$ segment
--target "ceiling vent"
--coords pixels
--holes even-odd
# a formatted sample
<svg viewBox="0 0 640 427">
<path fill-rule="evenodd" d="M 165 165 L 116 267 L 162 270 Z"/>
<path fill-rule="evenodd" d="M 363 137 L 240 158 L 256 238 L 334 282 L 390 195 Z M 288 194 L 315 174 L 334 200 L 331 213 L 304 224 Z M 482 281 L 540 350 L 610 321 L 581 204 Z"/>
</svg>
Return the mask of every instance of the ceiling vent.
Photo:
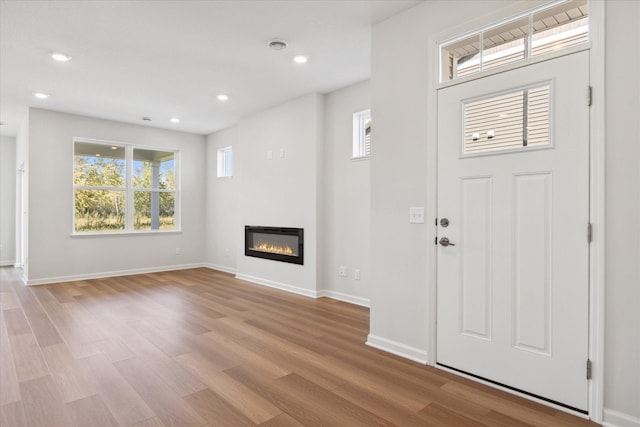
<svg viewBox="0 0 640 427">
<path fill-rule="evenodd" d="M 279 39 L 275 39 L 268 41 L 268 45 L 272 50 L 276 50 L 277 51 L 286 49 L 287 45 L 288 44 L 284 41 Z"/>
</svg>

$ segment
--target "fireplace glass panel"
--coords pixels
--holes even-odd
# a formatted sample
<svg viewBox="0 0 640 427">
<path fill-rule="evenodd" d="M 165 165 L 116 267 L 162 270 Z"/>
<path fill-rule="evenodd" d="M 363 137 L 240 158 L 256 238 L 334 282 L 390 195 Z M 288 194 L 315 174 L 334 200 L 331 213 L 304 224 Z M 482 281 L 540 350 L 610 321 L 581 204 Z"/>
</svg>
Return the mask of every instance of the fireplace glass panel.
<svg viewBox="0 0 640 427">
<path fill-rule="evenodd" d="M 255 257 L 298 264 L 303 264 L 303 229 L 297 228 L 265 227 L 259 226 L 245 226 L 245 255 Z"/>
</svg>

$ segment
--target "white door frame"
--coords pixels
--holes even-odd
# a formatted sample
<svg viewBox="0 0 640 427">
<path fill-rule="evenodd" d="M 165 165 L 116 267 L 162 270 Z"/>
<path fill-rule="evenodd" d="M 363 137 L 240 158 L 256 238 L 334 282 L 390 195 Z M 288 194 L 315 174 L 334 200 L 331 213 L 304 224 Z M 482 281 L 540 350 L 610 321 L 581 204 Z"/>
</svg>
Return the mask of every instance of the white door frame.
<svg viewBox="0 0 640 427">
<path fill-rule="evenodd" d="M 590 221 L 593 226 L 593 231 L 589 257 L 590 304 L 589 311 L 589 358 L 592 362 L 592 377 L 589 383 L 588 418 L 600 424 L 603 420 L 604 396 L 604 336 L 605 302 L 604 294 L 605 272 L 605 97 L 604 89 L 605 81 L 605 3 L 589 0 L 590 23 L 590 81 L 593 91 L 592 103 L 590 111 L 590 187 Z M 438 42 L 469 31 L 469 28 L 480 28 L 522 12 L 522 6 L 515 5 L 443 32 L 428 40 L 427 58 L 431 66 L 426 77 L 428 81 L 428 111 L 432 112 L 427 118 L 427 125 L 429 132 L 427 143 L 427 199 L 426 216 L 428 223 L 437 217 L 437 172 L 438 168 L 437 131 L 437 90 L 439 86 L 439 62 L 437 46 Z M 426 262 L 428 274 L 428 335 L 427 364 L 435 366 L 436 358 L 436 342 L 437 248 L 434 244 L 428 244 Z M 438 233 L 434 223 L 433 234 L 426 239 L 430 243 Z"/>
</svg>

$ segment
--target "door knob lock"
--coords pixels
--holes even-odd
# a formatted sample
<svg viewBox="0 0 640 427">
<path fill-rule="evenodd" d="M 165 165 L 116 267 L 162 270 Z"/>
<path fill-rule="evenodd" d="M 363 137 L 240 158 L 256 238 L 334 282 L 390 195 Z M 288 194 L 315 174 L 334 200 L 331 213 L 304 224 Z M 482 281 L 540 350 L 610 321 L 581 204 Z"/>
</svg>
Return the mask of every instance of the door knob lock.
<svg viewBox="0 0 640 427">
<path fill-rule="evenodd" d="M 442 237 L 439 241 L 440 245 L 445 246 L 455 246 L 455 244 L 451 243 L 447 237 Z"/>
</svg>

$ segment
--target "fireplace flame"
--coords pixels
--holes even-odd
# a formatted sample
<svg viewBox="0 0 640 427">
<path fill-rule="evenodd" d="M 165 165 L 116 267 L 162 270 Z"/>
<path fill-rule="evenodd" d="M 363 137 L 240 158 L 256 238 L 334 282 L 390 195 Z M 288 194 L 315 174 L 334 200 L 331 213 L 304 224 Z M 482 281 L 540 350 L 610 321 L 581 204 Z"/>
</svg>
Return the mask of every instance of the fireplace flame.
<svg viewBox="0 0 640 427">
<path fill-rule="evenodd" d="M 287 246 L 283 246 L 266 243 L 259 243 L 261 244 L 254 245 L 252 249 L 256 251 L 272 253 L 277 254 L 291 255 L 295 255 L 294 251 L 291 247 Z"/>
</svg>

